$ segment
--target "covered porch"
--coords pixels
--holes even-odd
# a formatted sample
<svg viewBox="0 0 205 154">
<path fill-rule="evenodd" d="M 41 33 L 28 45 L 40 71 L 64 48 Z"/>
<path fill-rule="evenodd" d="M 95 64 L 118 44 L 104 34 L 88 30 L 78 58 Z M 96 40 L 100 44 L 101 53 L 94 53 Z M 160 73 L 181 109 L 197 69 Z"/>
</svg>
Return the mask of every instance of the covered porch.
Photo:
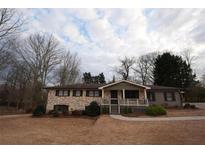
<svg viewBox="0 0 205 154">
<path fill-rule="evenodd" d="M 114 113 L 114 109 L 118 114 L 120 114 L 121 108 L 126 107 L 124 106 L 131 107 L 145 107 L 149 105 L 149 103 L 147 97 L 147 92 L 146 90 L 150 88 L 142 85 L 139 85 L 129 81 L 121 80 L 123 81 L 116 82 L 112 84 L 109 84 L 105 86 L 98 88 L 102 90 L 102 101 L 101 105 L 104 106 L 108 106 L 109 108 L 109 113 L 112 114 Z"/>
</svg>

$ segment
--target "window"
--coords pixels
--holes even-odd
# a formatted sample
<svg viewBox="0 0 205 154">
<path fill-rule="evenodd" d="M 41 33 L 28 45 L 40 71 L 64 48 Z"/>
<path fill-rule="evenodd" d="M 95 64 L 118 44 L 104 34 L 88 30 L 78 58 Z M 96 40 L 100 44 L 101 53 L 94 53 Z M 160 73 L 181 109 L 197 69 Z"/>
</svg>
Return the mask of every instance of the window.
<svg viewBox="0 0 205 154">
<path fill-rule="evenodd" d="M 63 96 L 63 91 L 61 90 L 59 90 L 59 96 Z"/>
<path fill-rule="evenodd" d="M 73 96 L 79 97 L 82 96 L 82 90 L 73 90 Z"/>
<path fill-rule="evenodd" d="M 155 101 L 155 93 L 153 92 L 148 92 L 147 95 L 149 101 Z"/>
<path fill-rule="evenodd" d="M 101 91 L 97 90 L 90 90 L 86 91 L 86 96 L 89 97 L 100 97 L 101 95 Z"/>
<path fill-rule="evenodd" d="M 164 95 L 165 101 L 175 101 L 175 96 L 174 92 L 165 92 Z"/>
<path fill-rule="evenodd" d="M 56 96 L 69 96 L 70 95 L 70 91 L 68 90 L 56 90 Z"/>
<path fill-rule="evenodd" d="M 67 90 L 62 92 L 64 92 L 64 94 L 62 95 L 67 96 L 68 96 L 68 91 Z"/>
<path fill-rule="evenodd" d="M 125 98 L 139 98 L 139 91 L 137 90 L 125 90 Z"/>
<path fill-rule="evenodd" d="M 89 96 L 92 97 L 94 96 L 94 91 L 89 91 Z"/>
<path fill-rule="evenodd" d="M 99 91 L 94 91 L 94 95 L 95 97 L 99 97 Z"/>
</svg>

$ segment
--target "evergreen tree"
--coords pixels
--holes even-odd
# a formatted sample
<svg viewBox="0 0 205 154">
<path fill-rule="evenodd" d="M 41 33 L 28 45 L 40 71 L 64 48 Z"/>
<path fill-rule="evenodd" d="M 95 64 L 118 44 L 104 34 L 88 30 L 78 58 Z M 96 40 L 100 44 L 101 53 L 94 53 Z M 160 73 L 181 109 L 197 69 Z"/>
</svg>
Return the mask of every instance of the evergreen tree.
<svg viewBox="0 0 205 154">
<path fill-rule="evenodd" d="M 99 81 L 98 82 L 102 84 L 106 83 L 105 78 L 103 72 L 98 75 L 98 79 Z"/>
<path fill-rule="evenodd" d="M 91 73 L 90 72 L 86 72 L 84 73 L 83 74 L 83 82 L 87 84 L 89 84 L 93 82 L 92 79 Z"/>
<path fill-rule="evenodd" d="M 96 84 L 101 84 L 106 83 L 105 78 L 103 73 L 100 73 L 100 74 L 96 76 L 92 76 L 90 72 L 86 72 L 84 73 L 83 74 L 83 82 L 87 84 L 95 83 Z"/>
<path fill-rule="evenodd" d="M 179 56 L 173 55 L 168 52 L 167 52 L 160 55 L 158 55 L 157 59 L 156 59 L 153 73 L 154 77 L 154 84 L 157 85 L 167 86 L 178 87 L 184 88 L 192 86 L 195 82 L 195 74 L 193 74 L 192 70 L 189 64 L 188 64 Z"/>
</svg>

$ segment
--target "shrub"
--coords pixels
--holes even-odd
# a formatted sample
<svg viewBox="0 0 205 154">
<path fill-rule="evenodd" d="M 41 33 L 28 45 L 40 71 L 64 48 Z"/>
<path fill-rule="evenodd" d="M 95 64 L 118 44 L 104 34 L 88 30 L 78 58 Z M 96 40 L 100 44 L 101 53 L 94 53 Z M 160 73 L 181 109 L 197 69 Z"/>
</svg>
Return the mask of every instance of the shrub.
<svg viewBox="0 0 205 154">
<path fill-rule="evenodd" d="M 28 110 L 27 108 L 25 112 L 28 113 L 32 113 L 32 108 L 29 108 Z"/>
<path fill-rule="evenodd" d="M 132 113 L 132 109 L 131 108 L 126 106 L 126 107 L 123 108 L 123 113 L 125 114 Z"/>
<path fill-rule="evenodd" d="M 85 110 L 82 110 L 82 115 L 86 115 L 86 114 Z"/>
<path fill-rule="evenodd" d="M 43 105 L 39 105 L 34 109 L 33 114 L 33 116 L 43 116 L 41 115 L 45 114 L 45 107 Z"/>
<path fill-rule="evenodd" d="M 183 108 L 185 109 L 189 109 L 191 105 L 188 103 L 186 103 Z"/>
<path fill-rule="evenodd" d="M 162 103 L 161 106 L 165 108 L 168 108 L 168 104 L 166 103 Z M 155 105 L 156 105 L 156 104 L 155 103 Z"/>
<path fill-rule="evenodd" d="M 160 105 L 151 105 L 145 109 L 145 113 L 148 115 L 153 116 L 166 115 L 166 111 L 165 108 Z"/>
<path fill-rule="evenodd" d="M 54 110 L 53 109 L 51 113 L 53 117 L 59 117 L 60 115 L 58 111 Z"/>
<path fill-rule="evenodd" d="M 81 110 L 74 110 L 73 112 L 72 110 L 72 115 L 82 115 L 83 113 L 83 111 Z"/>
<path fill-rule="evenodd" d="M 196 109 L 196 106 L 194 105 L 190 105 L 191 110 L 192 109 Z"/>
<path fill-rule="evenodd" d="M 100 115 L 100 106 L 96 103 L 98 102 L 94 101 L 90 103 L 91 104 L 85 107 L 85 111 L 86 115 L 91 116 L 96 116 Z"/>
<path fill-rule="evenodd" d="M 54 110 L 49 110 L 47 114 L 50 115 L 51 115 L 56 111 Z"/>
<path fill-rule="evenodd" d="M 108 114 L 109 112 L 109 108 L 104 106 L 101 106 L 102 110 L 101 108 L 101 111 L 103 114 Z"/>
</svg>

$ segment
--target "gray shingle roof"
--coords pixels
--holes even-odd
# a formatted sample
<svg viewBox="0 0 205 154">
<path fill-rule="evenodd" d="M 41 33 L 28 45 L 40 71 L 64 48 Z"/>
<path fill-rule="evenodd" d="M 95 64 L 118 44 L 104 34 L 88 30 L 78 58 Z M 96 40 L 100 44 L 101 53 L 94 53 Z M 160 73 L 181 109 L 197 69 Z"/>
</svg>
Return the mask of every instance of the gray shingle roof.
<svg viewBox="0 0 205 154">
<path fill-rule="evenodd" d="M 58 86 L 46 87 L 43 89 L 97 89 L 102 86 L 107 85 L 105 84 L 82 84 L 78 83 L 80 84 L 72 84 L 64 86 Z M 173 87 L 160 86 L 154 85 L 145 85 L 151 88 L 151 90 L 179 90 L 179 88 Z"/>
</svg>

